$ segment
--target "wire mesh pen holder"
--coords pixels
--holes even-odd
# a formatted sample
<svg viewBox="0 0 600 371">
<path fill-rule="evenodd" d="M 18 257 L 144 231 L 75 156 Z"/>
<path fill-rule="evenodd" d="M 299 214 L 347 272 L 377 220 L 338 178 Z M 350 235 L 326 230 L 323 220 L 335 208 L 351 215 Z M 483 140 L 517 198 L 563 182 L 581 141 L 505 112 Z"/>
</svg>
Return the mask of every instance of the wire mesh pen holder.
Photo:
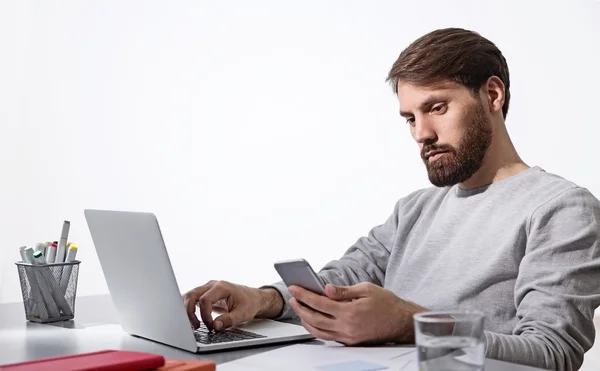
<svg viewBox="0 0 600 371">
<path fill-rule="evenodd" d="M 28 263 L 16 262 L 19 276 L 25 311 L 26 319 L 33 322 L 45 323 L 73 319 L 75 310 L 75 302 L 80 261 L 75 260 L 71 262 L 37 265 L 33 265 Z"/>
</svg>

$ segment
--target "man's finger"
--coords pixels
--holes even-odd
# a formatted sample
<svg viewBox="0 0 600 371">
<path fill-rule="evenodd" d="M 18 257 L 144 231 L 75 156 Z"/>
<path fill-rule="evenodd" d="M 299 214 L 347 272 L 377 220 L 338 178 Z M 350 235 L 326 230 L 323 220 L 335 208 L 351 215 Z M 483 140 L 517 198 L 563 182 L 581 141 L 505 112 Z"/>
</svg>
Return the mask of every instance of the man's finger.
<svg viewBox="0 0 600 371">
<path fill-rule="evenodd" d="M 336 340 L 336 336 L 334 333 L 327 331 L 320 330 L 314 327 L 307 323 L 303 320 L 301 320 L 301 322 L 304 328 L 310 333 L 317 338 L 323 340 L 330 341 L 334 341 Z"/>
<path fill-rule="evenodd" d="M 199 299 L 200 311 L 202 320 L 210 331 L 213 329 L 213 322 L 212 315 L 213 305 L 219 301 L 228 298 L 231 293 L 221 285 L 215 285 L 202 295 Z"/>
<path fill-rule="evenodd" d="M 228 313 L 228 310 L 225 308 L 215 305 L 213 305 L 212 313 L 216 313 L 220 315 L 223 314 Z"/>
<path fill-rule="evenodd" d="M 223 300 L 219 300 L 219 301 L 213 304 L 212 309 L 213 313 L 222 314 L 226 313 L 230 310 L 229 309 L 228 303 Z"/>
<path fill-rule="evenodd" d="M 303 303 L 307 305 L 316 310 L 329 315 L 335 317 L 339 314 L 342 302 L 341 304 L 324 296 L 316 294 L 312 292 L 302 288 L 298 286 L 290 286 L 289 291 L 298 301 Z"/>
<path fill-rule="evenodd" d="M 298 316 L 304 321 L 314 327 L 320 330 L 325 331 L 336 331 L 336 325 L 335 321 L 331 317 L 327 317 L 323 314 L 310 309 L 303 305 L 298 302 L 295 298 L 291 298 L 289 302 L 291 307 Z"/>
<path fill-rule="evenodd" d="M 325 285 L 325 292 L 328 298 L 338 301 L 348 301 L 359 298 L 363 297 L 368 296 L 371 290 L 371 284 L 367 283 L 360 283 L 360 284 L 349 286 L 340 286 L 329 284 Z"/>
<path fill-rule="evenodd" d="M 226 301 L 224 300 L 220 300 L 215 303 L 214 302 L 214 307 L 219 307 L 225 309 L 227 309 L 228 305 Z"/>
<path fill-rule="evenodd" d="M 209 283 L 191 290 L 184 294 L 183 297 L 184 304 L 189 320 L 191 324 L 194 328 L 198 328 L 201 325 L 195 313 L 196 311 L 196 305 L 200 297 L 213 286 L 213 282 L 209 282 Z"/>
<path fill-rule="evenodd" d="M 219 330 L 226 329 L 230 327 L 234 326 L 240 323 L 243 318 L 247 318 L 249 316 L 245 313 L 244 313 L 240 307 L 238 307 L 229 312 L 221 315 L 214 319 L 213 325 L 214 329 Z"/>
<path fill-rule="evenodd" d="M 183 297 L 184 304 L 189 320 L 189 321 L 193 328 L 198 328 L 200 324 L 198 319 L 195 313 L 195 309 L 197 300 L 196 296 L 191 291 L 186 293 Z"/>
</svg>

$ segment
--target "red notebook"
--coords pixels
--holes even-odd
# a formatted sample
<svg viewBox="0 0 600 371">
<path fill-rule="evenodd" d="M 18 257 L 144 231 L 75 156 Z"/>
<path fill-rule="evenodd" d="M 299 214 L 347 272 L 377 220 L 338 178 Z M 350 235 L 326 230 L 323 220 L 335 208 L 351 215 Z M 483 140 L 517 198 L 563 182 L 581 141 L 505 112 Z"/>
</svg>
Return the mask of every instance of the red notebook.
<svg viewBox="0 0 600 371">
<path fill-rule="evenodd" d="M 37 371 L 41 370 L 48 371 L 138 371 L 155 369 L 161 367 L 165 364 L 165 360 L 163 356 L 149 353 L 128 351 L 106 350 L 105 351 L 93 352 L 60 357 L 47 358 L 13 364 L 0 365 L 0 371 Z"/>
<path fill-rule="evenodd" d="M 188 360 L 179 360 L 167 359 L 164 366 L 158 369 L 157 371 L 216 371 L 216 364 L 212 361 Z"/>
</svg>

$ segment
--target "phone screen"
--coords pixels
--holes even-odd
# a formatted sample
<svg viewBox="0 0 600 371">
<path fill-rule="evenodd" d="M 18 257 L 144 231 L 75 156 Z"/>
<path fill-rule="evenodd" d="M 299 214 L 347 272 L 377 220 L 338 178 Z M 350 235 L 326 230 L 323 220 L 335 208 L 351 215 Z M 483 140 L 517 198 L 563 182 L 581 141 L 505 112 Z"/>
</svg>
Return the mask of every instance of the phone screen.
<svg viewBox="0 0 600 371">
<path fill-rule="evenodd" d="M 303 259 L 297 259 L 293 260 L 285 261 L 275 263 L 275 268 L 284 282 L 287 286 L 296 285 L 310 291 L 321 295 L 325 295 L 323 281 L 314 271 L 307 261 Z"/>
</svg>

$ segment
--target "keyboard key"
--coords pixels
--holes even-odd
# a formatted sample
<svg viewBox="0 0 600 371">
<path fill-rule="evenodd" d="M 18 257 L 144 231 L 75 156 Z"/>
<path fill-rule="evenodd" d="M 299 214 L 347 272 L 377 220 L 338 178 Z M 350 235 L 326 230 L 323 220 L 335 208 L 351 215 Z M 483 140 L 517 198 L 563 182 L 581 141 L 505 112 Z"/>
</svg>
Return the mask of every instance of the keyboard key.
<svg viewBox="0 0 600 371">
<path fill-rule="evenodd" d="M 202 323 L 200 327 L 194 331 L 194 334 L 197 342 L 204 344 L 214 344 L 233 341 L 247 340 L 266 337 L 265 336 L 247 331 L 242 330 L 238 329 L 229 329 L 217 332 L 211 331 Z"/>
</svg>

